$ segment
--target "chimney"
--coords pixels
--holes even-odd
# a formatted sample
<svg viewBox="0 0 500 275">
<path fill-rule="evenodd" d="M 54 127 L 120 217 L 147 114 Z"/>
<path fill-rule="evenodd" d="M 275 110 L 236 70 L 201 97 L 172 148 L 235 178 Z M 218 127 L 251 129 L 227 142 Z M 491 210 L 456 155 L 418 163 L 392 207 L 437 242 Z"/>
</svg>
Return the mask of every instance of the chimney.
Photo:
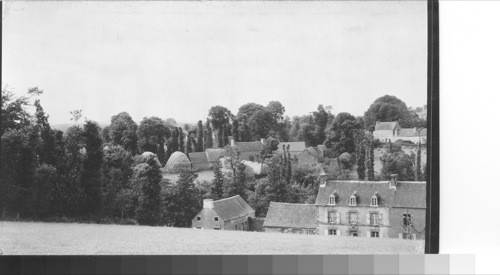
<svg viewBox="0 0 500 275">
<path fill-rule="evenodd" d="M 264 145 L 266 145 L 266 139 L 265 138 L 261 138 L 261 143 Z"/>
<path fill-rule="evenodd" d="M 214 208 L 213 201 L 213 199 L 204 199 L 203 202 L 203 208 Z"/>
<path fill-rule="evenodd" d="M 391 174 L 390 177 L 391 177 L 390 184 L 390 188 L 392 188 L 396 189 L 397 185 L 397 176 L 399 175 L 395 174 Z"/>
<path fill-rule="evenodd" d="M 229 141 L 231 146 L 235 146 L 235 142 L 233 136 L 228 136 Z"/>
</svg>

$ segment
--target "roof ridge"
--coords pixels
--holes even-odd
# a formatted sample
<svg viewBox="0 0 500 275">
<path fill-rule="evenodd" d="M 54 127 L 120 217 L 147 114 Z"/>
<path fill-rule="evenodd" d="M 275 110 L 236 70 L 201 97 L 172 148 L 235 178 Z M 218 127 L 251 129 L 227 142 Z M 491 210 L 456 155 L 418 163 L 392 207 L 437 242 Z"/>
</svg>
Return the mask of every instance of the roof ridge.
<svg viewBox="0 0 500 275">
<path fill-rule="evenodd" d="M 269 203 L 280 204 L 284 204 L 299 205 L 316 205 L 314 204 L 309 204 L 301 203 L 303 204 L 299 203 L 292 203 L 276 202 L 272 202 L 272 201 Z"/>
<path fill-rule="evenodd" d="M 235 195 L 235 196 L 230 197 L 217 200 L 218 201 L 214 201 L 214 203 L 217 202 L 230 199 L 237 197 L 241 197 L 239 195 Z"/>
</svg>

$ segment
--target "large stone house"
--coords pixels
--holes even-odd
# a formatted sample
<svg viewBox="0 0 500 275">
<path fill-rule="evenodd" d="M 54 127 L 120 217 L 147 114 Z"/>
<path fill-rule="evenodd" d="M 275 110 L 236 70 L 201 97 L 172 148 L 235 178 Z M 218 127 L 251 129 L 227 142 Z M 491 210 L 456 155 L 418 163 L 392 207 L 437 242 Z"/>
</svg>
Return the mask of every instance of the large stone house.
<svg viewBox="0 0 500 275">
<path fill-rule="evenodd" d="M 400 140 L 410 141 L 414 143 L 426 143 L 427 136 L 427 132 L 426 128 L 401 128 L 397 121 L 393 122 L 381 122 L 377 121 L 375 127 L 373 134 L 374 139 L 385 142 Z"/>
<path fill-rule="evenodd" d="M 298 234 L 316 234 L 317 228 L 317 215 L 316 206 L 313 204 L 303 204 L 283 203 L 271 202 L 263 225 L 265 232 L 289 233 Z"/>
<path fill-rule="evenodd" d="M 397 175 L 392 175 L 392 179 L 388 181 L 322 181 L 314 205 L 301 204 L 271 203 L 264 224 L 265 232 L 300 233 L 311 233 L 323 235 L 382 238 L 425 239 L 426 201 L 426 182 L 415 182 L 397 181 Z"/>
<path fill-rule="evenodd" d="M 250 205 L 246 202 L 238 195 L 235 196 L 215 201 L 211 199 L 203 199 L 203 208 L 192 220 L 192 228 L 203 229 L 226 230 L 234 230 L 245 231 L 249 230 L 249 218 L 255 218 L 255 212 Z"/>
<path fill-rule="evenodd" d="M 426 182 L 398 182 L 395 174 L 389 181 L 372 182 L 368 181 L 328 181 L 321 185 L 315 202 L 318 212 L 318 233 L 322 235 L 375 237 L 382 238 L 402 238 L 423 239 L 425 229 L 426 195 Z"/>
</svg>

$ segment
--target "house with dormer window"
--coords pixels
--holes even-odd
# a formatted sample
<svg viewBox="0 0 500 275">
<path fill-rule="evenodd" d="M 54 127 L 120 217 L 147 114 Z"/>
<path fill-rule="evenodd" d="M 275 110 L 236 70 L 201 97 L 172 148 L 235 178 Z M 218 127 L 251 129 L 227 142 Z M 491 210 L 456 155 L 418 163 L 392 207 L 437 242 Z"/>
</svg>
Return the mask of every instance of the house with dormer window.
<svg viewBox="0 0 500 275">
<path fill-rule="evenodd" d="M 318 215 L 318 234 L 324 235 L 381 238 L 400 238 L 423 239 L 425 226 L 425 182 L 397 182 L 397 175 L 392 175 L 392 179 L 388 181 L 325 181 L 320 186 L 315 203 Z"/>
</svg>

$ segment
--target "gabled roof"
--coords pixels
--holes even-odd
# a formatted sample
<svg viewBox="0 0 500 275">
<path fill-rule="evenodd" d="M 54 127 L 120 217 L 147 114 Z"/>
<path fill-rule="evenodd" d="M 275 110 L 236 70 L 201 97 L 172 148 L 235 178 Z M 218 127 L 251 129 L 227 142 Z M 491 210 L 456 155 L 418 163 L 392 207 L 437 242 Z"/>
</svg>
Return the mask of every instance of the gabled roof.
<svg viewBox="0 0 500 275">
<path fill-rule="evenodd" d="M 235 142 L 236 147 L 237 147 L 240 152 L 258 152 L 262 151 L 263 147 L 263 146 L 262 142 L 258 141 L 254 141 L 252 142 Z"/>
<path fill-rule="evenodd" d="M 312 204 L 301 204 L 285 203 L 271 202 L 263 225 L 265 227 L 277 227 L 300 228 L 316 228 L 317 219 L 316 206 Z"/>
<path fill-rule="evenodd" d="M 375 131 L 380 130 L 394 130 L 396 126 L 398 126 L 399 125 L 397 121 L 395 122 L 377 122 L 375 126 Z"/>
<path fill-rule="evenodd" d="M 250 205 L 243 200 L 239 195 L 227 198 L 212 202 L 214 206 L 214 211 L 218 214 L 221 219 L 225 221 L 232 220 L 255 212 Z"/>
<path fill-rule="evenodd" d="M 394 200 L 392 204 L 393 207 L 397 207 L 420 208 L 426 208 L 426 182 L 398 182 L 396 190 L 394 196 Z"/>
<path fill-rule="evenodd" d="M 426 186 L 425 182 L 412 182 L 398 181 L 396 189 L 390 188 L 390 181 L 329 181 L 324 186 L 320 186 L 315 204 L 318 205 L 327 205 L 329 197 L 336 190 L 337 196 L 336 205 L 348 206 L 350 196 L 356 193 L 357 199 L 357 206 L 370 206 L 372 196 L 378 193 L 378 205 L 382 207 L 397 207 L 420 208 L 426 208 Z"/>
<path fill-rule="evenodd" d="M 384 207 L 389 207 L 393 199 L 393 191 L 389 187 L 389 182 L 387 181 L 329 181 L 324 187 L 320 187 L 318 193 L 315 204 L 324 205 L 328 204 L 330 195 L 337 191 L 337 196 L 336 205 L 348 206 L 350 197 L 355 193 L 357 196 L 357 206 L 370 206 L 372 196 L 378 193 L 379 198 L 378 205 Z"/>
<path fill-rule="evenodd" d="M 305 152 L 303 153 L 307 153 L 317 159 L 318 157 L 319 159 L 319 152 L 313 147 L 309 147 L 303 151 Z"/>
<path fill-rule="evenodd" d="M 207 163 L 208 161 L 207 154 L 204 152 L 193 152 L 188 154 L 192 164 Z"/>
<path fill-rule="evenodd" d="M 205 150 L 207 158 L 209 162 L 213 162 L 219 160 L 219 158 L 225 156 L 225 149 L 209 148 Z"/>
<path fill-rule="evenodd" d="M 326 151 L 327 149 L 327 147 L 325 145 L 321 144 L 317 146 L 317 148 L 323 151 Z"/>
<path fill-rule="evenodd" d="M 300 141 L 298 142 L 280 142 L 278 145 L 278 150 L 282 150 L 284 144 L 286 148 L 289 144 L 290 146 L 290 152 L 301 152 L 306 149 L 306 146 L 304 141 Z"/>
<path fill-rule="evenodd" d="M 400 128 L 398 136 L 401 137 L 418 137 L 418 132 L 413 128 Z"/>
</svg>

